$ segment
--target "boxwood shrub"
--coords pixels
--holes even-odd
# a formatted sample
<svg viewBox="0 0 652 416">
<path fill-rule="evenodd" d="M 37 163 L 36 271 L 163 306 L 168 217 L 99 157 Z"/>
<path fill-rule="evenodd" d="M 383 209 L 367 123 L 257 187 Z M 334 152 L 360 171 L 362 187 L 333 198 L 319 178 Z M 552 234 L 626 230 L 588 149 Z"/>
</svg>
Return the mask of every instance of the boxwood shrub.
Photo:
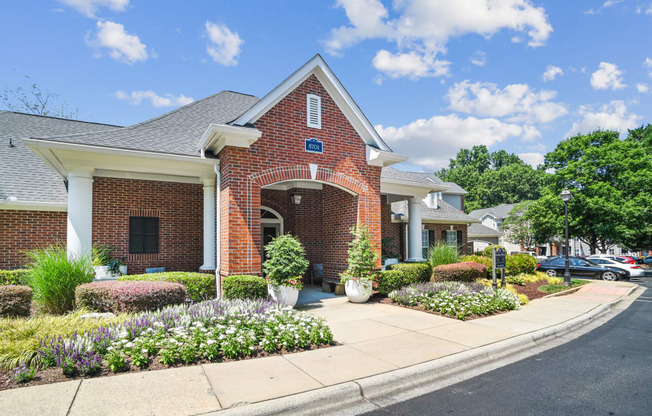
<svg viewBox="0 0 652 416">
<path fill-rule="evenodd" d="M 216 298 L 216 290 L 215 275 L 211 273 L 185 272 L 166 272 L 162 273 L 153 273 L 133 275 L 126 275 L 118 278 L 119 281 L 163 281 L 183 284 L 186 288 L 187 294 L 190 300 L 194 302 L 198 302 Z"/>
<path fill-rule="evenodd" d="M 268 294 L 266 280 L 260 276 L 248 275 L 234 275 L 224 277 L 222 282 L 223 294 L 226 299 L 250 299 L 267 298 Z"/>
<path fill-rule="evenodd" d="M 381 294 L 386 295 L 392 291 L 401 289 L 406 286 L 416 283 L 424 283 L 429 281 L 431 277 L 432 271 L 430 264 L 426 263 L 402 263 L 393 265 L 390 270 L 380 271 L 378 281 L 378 290 Z"/>
<path fill-rule="evenodd" d="M 81 285 L 76 288 L 76 302 L 79 307 L 84 307 L 101 312 L 110 312 L 114 313 L 148 311 L 159 309 L 165 306 L 185 303 L 186 295 L 186 288 L 183 284 L 161 281 L 109 281 L 105 282 L 95 282 Z"/>
<path fill-rule="evenodd" d="M 492 257 L 492 250 L 493 248 L 500 249 L 504 249 L 504 247 L 500 245 L 489 245 L 482 251 L 482 255 L 491 259 Z"/>
<path fill-rule="evenodd" d="M 465 256 L 461 258 L 461 262 L 472 262 L 482 264 L 486 266 L 487 268 L 486 278 L 492 278 L 492 258 L 484 256 L 474 254 L 474 255 Z"/>
<path fill-rule="evenodd" d="M 485 265 L 479 263 L 469 262 L 462 262 L 451 264 L 441 265 L 436 267 L 433 272 L 433 279 L 436 281 L 448 281 L 471 282 L 475 281 L 477 279 L 485 277 L 487 272 Z"/>
<path fill-rule="evenodd" d="M 0 285 L 0 316 L 6 317 L 15 316 L 29 316 L 33 292 L 29 286 L 19 285 Z"/>
<path fill-rule="evenodd" d="M 391 266 L 391 270 L 398 270 L 405 274 L 413 283 L 424 283 L 430 281 L 432 274 L 432 267 L 429 263 L 425 262 L 419 263 L 404 263 L 396 264 Z"/>
<path fill-rule="evenodd" d="M 17 269 L 15 270 L 0 270 L 0 285 L 28 285 L 27 277 L 28 269 Z"/>
<path fill-rule="evenodd" d="M 518 254 L 508 255 L 506 259 L 506 268 L 505 273 L 506 275 L 515 276 L 521 274 L 531 274 L 535 273 L 537 262 L 536 258 L 528 254 Z"/>
</svg>

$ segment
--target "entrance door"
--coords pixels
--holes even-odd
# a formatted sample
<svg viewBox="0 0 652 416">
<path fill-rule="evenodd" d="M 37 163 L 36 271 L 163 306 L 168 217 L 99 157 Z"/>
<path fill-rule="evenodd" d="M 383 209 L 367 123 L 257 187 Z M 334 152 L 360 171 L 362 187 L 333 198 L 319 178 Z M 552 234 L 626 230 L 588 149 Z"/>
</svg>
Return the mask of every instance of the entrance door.
<svg viewBox="0 0 652 416">
<path fill-rule="evenodd" d="M 280 235 L 281 231 L 280 224 L 261 224 L 262 234 L 262 248 L 263 246 L 262 255 L 262 262 L 264 263 L 266 256 L 264 248 L 268 243 L 272 241 L 272 239 Z"/>
</svg>

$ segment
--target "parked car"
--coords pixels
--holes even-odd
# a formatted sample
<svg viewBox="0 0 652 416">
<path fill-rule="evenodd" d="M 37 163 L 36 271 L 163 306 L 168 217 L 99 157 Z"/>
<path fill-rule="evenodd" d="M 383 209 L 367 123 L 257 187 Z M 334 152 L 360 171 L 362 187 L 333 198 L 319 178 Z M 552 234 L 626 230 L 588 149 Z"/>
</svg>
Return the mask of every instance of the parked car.
<svg viewBox="0 0 652 416">
<path fill-rule="evenodd" d="M 639 265 L 626 263 L 616 260 L 605 258 L 594 258 L 590 260 L 599 265 L 604 265 L 618 268 L 629 271 L 630 275 L 636 277 L 645 276 L 645 271 Z"/>
<path fill-rule="evenodd" d="M 644 262 L 644 258 L 642 257 L 635 256 L 631 255 L 633 256 L 628 256 L 635 260 L 637 264 L 643 264 Z"/>
<path fill-rule="evenodd" d="M 608 281 L 623 280 L 630 280 L 630 273 L 626 270 L 610 266 L 602 265 L 597 264 L 590 260 L 574 256 L 569 256 L 569 271 L 572 277 L 583 278 L 591 278 L 600 279 Z M 554 277 L 559 277 L 563 276 L 565 269 L 565 257 L 559 256 L 554 256 L 549 258 L 545 261 L 537 264 L 537 270 L 544 272 L 549 276 Z"/>
<path fill-rule="evenodd" d="M 622 262 L 630 264 L 635 264 L 636 262 L 634 259 L 628 256 L 619 256 L 611 254 L 595 254 L 597 255 L 592 255 L 587 257 L 588 259 L 603 258 L 621 261 Z"/>
<path fill-rule="evenodd" d="M 644 262 L 645 264 L 649 264 L 652 263 L 652 256 L 648 256 L 644 258 Z"/>
</svg>

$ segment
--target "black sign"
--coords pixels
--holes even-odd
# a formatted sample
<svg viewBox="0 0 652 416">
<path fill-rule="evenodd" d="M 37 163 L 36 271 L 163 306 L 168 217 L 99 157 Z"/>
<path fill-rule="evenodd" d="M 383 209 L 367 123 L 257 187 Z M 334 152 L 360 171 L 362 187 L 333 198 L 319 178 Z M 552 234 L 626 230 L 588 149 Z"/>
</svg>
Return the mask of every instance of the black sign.
<svg viewBox="0 0 652 416">
<path fill-rule="evenodd" d="M 502 249 L 496 249 L 494 253 L 494 267 L 497 269 L 502 269 L 506 268 L 506 250 Z"/>
</svg>

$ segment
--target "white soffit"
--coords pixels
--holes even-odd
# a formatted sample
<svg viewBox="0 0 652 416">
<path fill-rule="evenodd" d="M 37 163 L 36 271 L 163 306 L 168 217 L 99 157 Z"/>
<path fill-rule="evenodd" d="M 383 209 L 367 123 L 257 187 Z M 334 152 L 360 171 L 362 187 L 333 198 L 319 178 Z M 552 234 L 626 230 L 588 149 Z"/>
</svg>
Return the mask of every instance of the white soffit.
<svg viewBox="0 0 652 416">
<path fill-rule="evenodd" d="M 245 127 L 222 124 L 210 124 L 206 131 L 197 145 L 197 149 L 204 155 L 205 150 L 210 150 L 217 155 L 225 146 L 242 147 L 247 148 L 261 137 L 262 132 L 254 128 Z"/>
<path fill-rule="evenodd" d="M 366 149 L 367 164 L 374 166 L 384 167 L 399 163 L 406 161 L 408 157 L 391 152 L 378 149 L 368 145 L 367 144 Z"/>
<path fill-rule="evenodd" d="M 256 104 L 231 124 L 242 126 L 255 122 L 310 76 L 314 74 L 321 83 L 354 128 L 366 144 L 391 153 L 391 150 L 381 138 L 363 113 L 320 55 L 319 53 L 275 88 Z"/>
</svg>

